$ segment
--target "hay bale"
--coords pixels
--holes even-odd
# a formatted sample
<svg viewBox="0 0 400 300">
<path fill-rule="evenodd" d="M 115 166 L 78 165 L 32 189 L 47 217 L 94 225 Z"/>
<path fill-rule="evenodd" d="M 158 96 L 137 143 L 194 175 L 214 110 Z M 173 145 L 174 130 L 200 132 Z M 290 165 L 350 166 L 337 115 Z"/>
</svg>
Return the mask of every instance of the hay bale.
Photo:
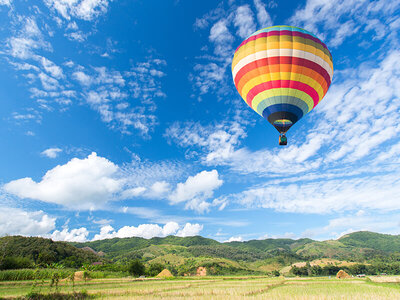
<svg viewBox="0 0 400 300">
<path fill-rule="evenodd" d="M 207 276 L 207 271 L 206 267 L 198 267 L 196 272 L 196 276 Z"/>
<path fill-rule="evenodd" d="M 159 273 L 156 277 L 161 278 L 169 278 L 174 277 L 171 272 L 167 269 L 165 269 Z"/>
<path fill-rule="evenodd" d="M 78 281 L 88 280 L 89 279 L 88 276 L 85 278 L 85 272 L 88 272 L 86 271 L 78 271 L 74 273 L 74 280 L 75 282 Z M 89 275 L 88 273 L 87 275 Z"/>
<path fill-rule="evenodd" d="M 345 272 L 346 271 L 341 270 L 337 273 L 336 277 L 339 279 L 350 278 L 350 275 Z"/>
</svg>

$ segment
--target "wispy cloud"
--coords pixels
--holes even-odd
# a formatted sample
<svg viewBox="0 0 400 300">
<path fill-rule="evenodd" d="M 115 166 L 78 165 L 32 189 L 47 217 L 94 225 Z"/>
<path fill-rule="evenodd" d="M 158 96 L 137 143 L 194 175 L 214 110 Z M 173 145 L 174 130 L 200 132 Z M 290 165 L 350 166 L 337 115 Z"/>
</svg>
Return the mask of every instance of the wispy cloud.
<svg viewBox="0 0 400 300">
<path fill-rule="evenodd" d="M 361 231 L 370 231 L 391 234 L 399 234 L 400 230 L 399 215 L 397 214 L 377 213 L 376 211 L 373 213 L 363 210 L 358 210 L 358 211 L 329 219 L 328 224 L 317 228 L 311 228 L 306 230 L 302 233 L 302 237 L 308 237 L 321 240 L 331 238 L 335 239 L 352 232 Z"/>
<path fill-rule="evenodd" d="M 111 1 L 107 0 L 79 0 L 75 1 L 53 0 L 44 0 L 45 4 L 50 8 L 54 10 L 64 18 L 68 20 L 72 18 L 76 18 L 85 20 L 90 21 L 99 16 L 107 12 L 108 6 Z"/>
<path fill-rule="evenodd" d="M 394 21 L 393 14 L 400 6 L 398 2 L 389 0 L 375 1 L 343 0 L 334 2 L 321 0 L 308 0 L 304 8 L 299 8 L 288 21 L 291 24 L 305 28 L 327 41 L 328 45 L 332 47 L 337 47 L 343 43 L 348 37 L 358 35 L 363 31 L 375 31 L 374 39 L 381 39 L 385 36 L 389 36 L 390 34 L 388 25 Z"/>
<path fill-rule="evenodd" d="M 62 149 L 58 148 L 49 148 L 40 153 L 42 154 L 42 155 L 47 157 L 50 158 L 55 158 L 59 155 L 58 154 L 62 152 Z"/>
<path fill-rule="evenodd" d="M 16 35 L 9 38 L 7 41 L 8 52 L 12 57 L 20 59 L 28 59 L 34 57 L 34 51 L 38 49 L 43 49 L 48 51 L 52 51 L 52 46 L 45 40 L 43 35 L 38 26 L 35 19 L 31 17 L 20 20 L 24 25 Z"/>
<path fill-rule="evenodd" d="M 256 24 L 254 20 L 254 15 L 249 5 L 244 5 L 237 8 L 235 13 L 234 20 L 234 24 L 236 28 L 237 26 L 237 35 L 241 37 L 241 38 L 245 38 L 247 37 L 255 31 L 256 31 Z"/>
</svg>

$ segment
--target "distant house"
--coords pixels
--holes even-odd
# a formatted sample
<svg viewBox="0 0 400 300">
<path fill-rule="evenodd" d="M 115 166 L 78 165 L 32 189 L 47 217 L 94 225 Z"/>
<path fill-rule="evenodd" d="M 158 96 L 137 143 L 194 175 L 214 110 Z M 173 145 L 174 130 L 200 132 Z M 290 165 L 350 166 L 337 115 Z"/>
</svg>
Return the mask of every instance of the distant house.
<svg viewBox="0 0 400 300">
<path fill-rule="evenodd" d="M 358 274 L 357 277 L 359 278 L 363 278 L 367 276 L 364 274 Z"/>
</svg>

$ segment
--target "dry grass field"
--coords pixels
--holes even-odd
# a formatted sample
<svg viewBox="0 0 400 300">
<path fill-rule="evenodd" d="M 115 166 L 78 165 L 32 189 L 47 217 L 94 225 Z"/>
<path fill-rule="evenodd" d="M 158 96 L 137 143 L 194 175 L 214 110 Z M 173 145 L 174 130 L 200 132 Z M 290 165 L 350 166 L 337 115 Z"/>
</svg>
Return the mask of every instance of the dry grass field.
<svg viewBox="0 0 400 300">
<path fill-rule="evenodd" d="M 169 280 L 135 280 L 131 278 L 109 279 L 99 279 L 86 282 L 76 282 L 73 290 L 78 291 L 86 290 L 89 296 L 99 299 L 245 299 L 361 299 L 400 299 L 400 277 L 390 276 L 386 277 L 374 277 L 370 279 L 355 279 L 339 280 L 335 278 L 296 278 L 242 277 L 216 277 L 194 278 L 181 278 Z M 0 282 L 0 299 L 10 299 L 25 296 L 31 289 L 32 281 L 16 281 L 14 282 Z M 64 294 L 73 292 L 72 284 L 63 281 L 59 286 L 59 291 Z M 37 292 L 40 288 L 40 293 L 49 293 L 55 290 L 49 287 L 49 282 L 45 282 L 42 287 L 36 287 Z"/>
</svg>

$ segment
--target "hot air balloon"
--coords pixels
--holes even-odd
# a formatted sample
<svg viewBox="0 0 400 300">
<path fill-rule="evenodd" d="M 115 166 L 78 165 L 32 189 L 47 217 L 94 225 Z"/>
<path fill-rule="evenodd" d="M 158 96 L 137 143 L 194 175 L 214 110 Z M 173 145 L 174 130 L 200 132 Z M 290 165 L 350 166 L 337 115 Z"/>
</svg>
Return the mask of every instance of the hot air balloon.
<svg viewBox="0 0 400 300">
<path fill-rule="evenodd" d="M 300 28 L 289 26 L 275 26 L 265 28 L 255 32 L 242 42 L 236 50 L 232 63 L 232 73 L 235 85 L 239 93 L 247 104 L 276 128 L 280 132 L 279 145 L 287 145 L 286 132 L 298 121 L 309 112 L 320 102 L 327 92 L 333 76 L 333 65 L 331 53 L 323 42 L 310 32 Z"/>
</svg>

